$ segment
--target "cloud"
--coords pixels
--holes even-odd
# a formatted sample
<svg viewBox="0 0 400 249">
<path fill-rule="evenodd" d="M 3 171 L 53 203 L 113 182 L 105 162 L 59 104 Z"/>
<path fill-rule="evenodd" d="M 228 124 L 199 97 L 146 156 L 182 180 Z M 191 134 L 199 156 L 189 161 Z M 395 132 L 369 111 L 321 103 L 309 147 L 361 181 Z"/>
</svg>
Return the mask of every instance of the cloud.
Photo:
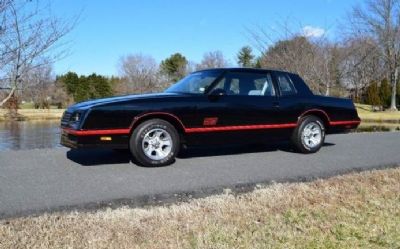
<svg viewBox="0 0 400 249">
<path fill-rule="evenodd" d="M 322 28 L 310 26 L 304 26 L 302 30 L 303 35 L 307 37 L 311 37 L 316 38 L 323 36 L 325 34 L 325 30 Z"/>
</svg>

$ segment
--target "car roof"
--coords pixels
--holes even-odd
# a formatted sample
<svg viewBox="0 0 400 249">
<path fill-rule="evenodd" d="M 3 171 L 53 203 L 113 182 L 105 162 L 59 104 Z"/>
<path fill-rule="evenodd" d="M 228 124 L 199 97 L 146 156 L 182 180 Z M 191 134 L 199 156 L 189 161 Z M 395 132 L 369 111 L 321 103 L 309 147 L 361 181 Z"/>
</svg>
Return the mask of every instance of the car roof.
<svg viewBox="0 0 400 249">
<path fill-rule="evenodd" d="M 274 69 L 268 69 L 248 68 L 210 68 L 212 69 L 208 69 L 197 71 L 196 72 L 212 71 L 215 72 L 238 72 L 257 73 L 261 73 L 263 74 L 273 72 L 279 72 L 288 74 L 293 81 L 298 92 L 298 94 L 306 96 L 313 95 L 313 93 L 312 92 L 304 81 L 298 74 L 286 71 Z"/>
<path fill-rule="evenodd" d="M 195 71 L 195 72 L 214 71 L 222 71 L 220 72 L 227 71 L 239 72 L 258 73 L 264 73 L 273 71 L 276 72 L 280 72 L 294 74 L 294 73 L 282 70 L 276 69 L 262 68 L 264 69 L 256 68 L 237 68 L 233 67 L 231 68 L 212 68 L 201 70 Z"/>
</svg>

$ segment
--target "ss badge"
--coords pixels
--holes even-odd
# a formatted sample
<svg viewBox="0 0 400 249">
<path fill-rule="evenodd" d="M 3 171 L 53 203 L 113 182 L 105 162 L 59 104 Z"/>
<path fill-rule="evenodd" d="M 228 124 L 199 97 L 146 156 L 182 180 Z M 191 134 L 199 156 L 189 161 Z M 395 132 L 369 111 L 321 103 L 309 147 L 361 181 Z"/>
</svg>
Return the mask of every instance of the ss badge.
<svg viewBox="0 0 400 249">
<path fill-rule="evenodd" d="M 218 120 L 218 118 L 216 117 L 206 117 L 208 118 L 204 118 L 203 125 L 206 126 L 215 126 L 217 124 Z"/>
</svg>

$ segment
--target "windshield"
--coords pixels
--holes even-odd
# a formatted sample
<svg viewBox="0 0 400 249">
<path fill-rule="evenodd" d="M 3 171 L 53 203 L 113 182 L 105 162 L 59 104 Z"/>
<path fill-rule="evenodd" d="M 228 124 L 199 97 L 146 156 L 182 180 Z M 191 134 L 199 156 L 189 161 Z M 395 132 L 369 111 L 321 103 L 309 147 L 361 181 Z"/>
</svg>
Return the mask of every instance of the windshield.
<svg viewBox="0 0 400 249">
<path fill-rule="evenodd" d="M 203 94 L 208 87 L 212 84 L 221 73 L 220 71 L 204 71 L 200 72 L 196 72 L 189 75 L 179 81 L 175 84 L 168 88 L 165 92 L 191 93 L 192 94 Z"/>
</svg>

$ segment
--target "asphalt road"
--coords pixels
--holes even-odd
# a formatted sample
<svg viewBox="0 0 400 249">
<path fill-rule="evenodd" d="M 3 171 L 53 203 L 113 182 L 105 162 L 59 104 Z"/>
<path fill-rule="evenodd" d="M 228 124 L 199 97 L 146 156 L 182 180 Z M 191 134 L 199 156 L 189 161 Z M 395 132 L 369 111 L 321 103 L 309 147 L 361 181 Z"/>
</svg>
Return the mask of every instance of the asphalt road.
<svg viewBox="0 0 400 249">
<path fill-rule="evenodd" d="M 206 148 L 190 150 L 184 153 L 173 165 L 160 168 L 150 168 L 140 167 L 130 162 L 130 155 L 105 150 L 71 151 L 64 148 L 0 152 L 0 218 L 75 208 L 96 208 L 106 206 L 117 206 L 123 204 L 135 206 L 202 196 L 220 192 L 226 187 L 238 191 L 251 189 L 256 184 L 261 183 L 308 180 L 321 177 L 326 177 L 347 172 L 400 165 L 400 132 L 398 133 L 370 133 L 335 135 L 328 136 L 325 145 L 319 153 L 308 155 L 298 154 L 290 151 L 285 145 L 260 147 Z"/>
</svg>

